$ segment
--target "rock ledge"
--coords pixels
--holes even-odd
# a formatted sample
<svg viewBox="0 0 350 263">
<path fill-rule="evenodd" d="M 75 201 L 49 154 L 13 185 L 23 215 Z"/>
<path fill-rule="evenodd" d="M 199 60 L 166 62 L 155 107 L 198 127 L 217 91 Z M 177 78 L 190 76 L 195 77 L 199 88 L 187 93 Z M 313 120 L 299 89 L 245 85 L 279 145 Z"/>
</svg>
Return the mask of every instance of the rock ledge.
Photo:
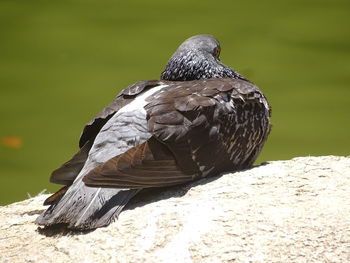
<svg viewBox="0 0 350 263">
<path fill-rule="evenodd" d="M 0 208 L 0 262 L 211 262 L 350 262 L 350 157 L 326 156 L 295 158 L 291 160 L 270 162 L 252 169 L 196 182 L 190 185 L 171 188 L 160 192 L 141 196 L 137 199 L 121 214 L 119 219 L 108 227 L 86 233 L 68 232 L 61 229 L 41 230 L 33 223 L 38 214 L 45 210 L 41 203 L 48 195 L 43 195 Z"/>
</svg>

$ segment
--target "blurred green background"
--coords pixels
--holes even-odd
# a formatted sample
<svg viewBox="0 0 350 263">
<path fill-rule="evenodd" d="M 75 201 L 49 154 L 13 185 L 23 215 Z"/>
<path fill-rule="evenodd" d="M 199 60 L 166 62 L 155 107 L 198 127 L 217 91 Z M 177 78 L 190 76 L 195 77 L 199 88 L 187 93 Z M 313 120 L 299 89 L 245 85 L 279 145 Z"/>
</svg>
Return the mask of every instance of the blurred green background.
<svg viewBox="0 0 350 263">
<path fill-rule="evenodd" d="M 148 0 L 115 1 L 95 0 L 76 1 L 0 0 L 0 7 L 0 174 L 0 205 L 27 198 L 27 193 L 33 196 L 44 189 L 52 191 L 59 187 L 48 182 L 49 173 L 69 158 L 78 149 L 77 142 L 84 124 L 114 98 L 121 89 L 134 82 L 145 79 L 157 79 L 169 58 L 181 42 L 192 35 L 206 33 L 212 34 L 220 40 L 222 47 L 221 59 L 226 64 L 236 69 L 257 84 L 267 96 L 273 109 L 273 131 L 258 161 L 289 159 L 296 156 L 321 155 L 349 155 L 350 71 L 350 0 L 307 1 L 254 1 L 250 0 L 230 1 L 198 1 L 182 0 L 174 1 Z"/>
</svg>

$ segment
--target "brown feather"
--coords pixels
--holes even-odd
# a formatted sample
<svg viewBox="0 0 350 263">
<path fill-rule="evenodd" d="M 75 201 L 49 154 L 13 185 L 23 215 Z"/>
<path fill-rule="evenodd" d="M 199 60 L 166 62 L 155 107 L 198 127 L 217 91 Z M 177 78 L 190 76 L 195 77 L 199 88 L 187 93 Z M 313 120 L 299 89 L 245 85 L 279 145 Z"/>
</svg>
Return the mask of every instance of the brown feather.
<svg viewBox="0 0 350 263">
<path fill-rule="evenodd" d="M 150 103 L 145 107 L 148 114 L 148 127 L 153 136 L 164 143 L 174 155 L 177 163 L 184 172 L 201 174 L 205 172 L 206 177 L 220 172 L 245 168 L 252 164 L 255 160 L 262 147 L 262 141 L 266 140 L 269 129 L 269 109 L 265 98 L 255 85 L 249 82 L 237 79 L 210 79 L 184 82 L 180 84 L 169 82 L 167 87 L 149 98 Z M 172 121 L 175 115 L 178 122 Z"/>
<path fill-rule="evenodd" d="M 45 200 L 43 204 L 46 205 L 51 205 L 57 202 L 61 199 L 68 189 L 70 185 L 69 185 L 62 187 L 62 188 L 50 196 L 46 199 Z"/>
<path fill-rule="evenodd" d="M 195 178 L 193 174 L 185 174 L 177 164 L 172 154 L 164 145 L 153 138 L 148 140 L 148 141 L 133 148 L 120 155 L 113 158 L 89 172 L 83 179 L 86 185 L 91 186 L 123 188 L 137 188 L 160 187 L 174 185 L 191 181 Z"/>
<path fill-rule="evenodd" d="M 92 145 L 93 144 L 89 141 L 88 140 L 85 144 L 72 158 L 57 169 L 53 171 L 50 177 L 50 182 L 67 185 L 71 184 L 75 179 L 83 167 L 88 156 L 89 151 Z"/>
</svg>

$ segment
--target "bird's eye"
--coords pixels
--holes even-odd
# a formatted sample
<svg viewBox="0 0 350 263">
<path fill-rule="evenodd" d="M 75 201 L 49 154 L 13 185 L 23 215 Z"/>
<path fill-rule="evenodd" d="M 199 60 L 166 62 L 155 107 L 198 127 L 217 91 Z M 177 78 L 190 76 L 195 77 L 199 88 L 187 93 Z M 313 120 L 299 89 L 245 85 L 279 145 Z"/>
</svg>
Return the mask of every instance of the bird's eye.
<svg viewBox="0 0 350 263">
<path fill-rule="evenodd" d="M 215 47 L 214 50 L 214 52 L 213 52 L 216 57 L 218 58 L 220 54 L 221 49 L 219 48 L 221 47 Z"/>
</svg>

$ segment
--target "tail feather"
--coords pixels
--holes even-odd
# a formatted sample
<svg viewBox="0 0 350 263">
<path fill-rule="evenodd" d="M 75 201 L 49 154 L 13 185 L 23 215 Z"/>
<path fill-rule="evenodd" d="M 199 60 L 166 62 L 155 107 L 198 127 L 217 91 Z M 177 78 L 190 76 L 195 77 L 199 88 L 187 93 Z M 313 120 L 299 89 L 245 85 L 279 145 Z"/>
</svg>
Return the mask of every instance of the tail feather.
<svg viewBox="0 0 350 263">
<path fill-rule="evenodd" d="M 103 188 L 88 187 L 81 181 L 72 185 L 68 191 L 58 203 L 53 204 L 41 215 L 37 218 L 36 223 L 40 225 L 49 226 L 59 224 L 66 224 L 67 228 L 79 230 L 87 230 L 105 226 L 109 224 L 117 217 L 128 202 L 139 190 Z"/>
<path fill-rule="evenodd" d="M 152 135 L 148 131 L 146 112 L 143 107 L 148 102 L 144 99 L 164 86 L 159 86 L 154 89 L 150 89 L 122 108 L 110 118 L 98 133 L 92 144 L 91 149 L 89 141 L 85 144 L 78 154 L 60 168 L 53 173 L 52 181 L 70 185 L 67 191 L 61 190 L 46 202 L 52 205 L 36 220 L 37 224 L 48 226 L 58 224 L 66 224 L 68 228 L 73 229 L 87 230 L 108 225 L 121 211 L 127 203 L 139 190 L 125 187 L 107 188 L 86 186 L 82 180 L 87 173 L 101 164 L 106 162 L 110 159 L 124 153 L 130 149 L 143 143 L 149 139 Z"/>
</svg>

